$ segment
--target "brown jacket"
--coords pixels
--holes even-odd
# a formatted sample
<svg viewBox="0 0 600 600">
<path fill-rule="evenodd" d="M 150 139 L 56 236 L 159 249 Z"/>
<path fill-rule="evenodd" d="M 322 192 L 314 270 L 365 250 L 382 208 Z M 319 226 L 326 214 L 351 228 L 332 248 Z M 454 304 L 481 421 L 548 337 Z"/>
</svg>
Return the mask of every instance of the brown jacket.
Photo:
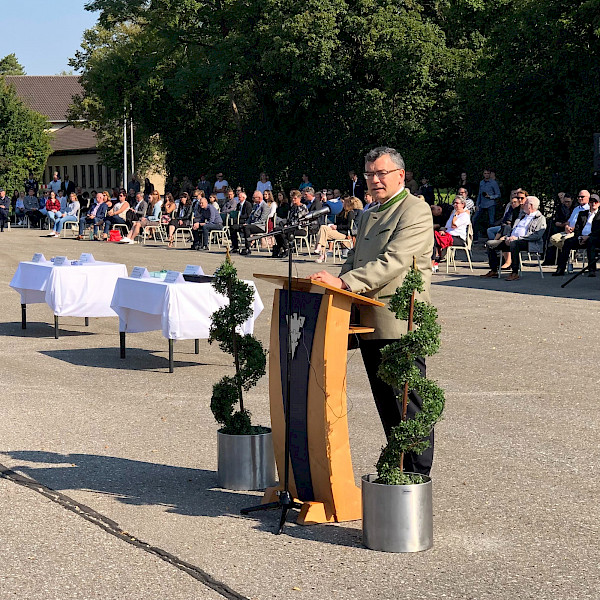
<svg viewBox="0 0 600 600">
<path fill-rule="evenodd" d="M 429 205 L 409 193 L 405 198 L 390 207 L 379 212 L 375 209 L 366 212 L 361 217 L 355 248 L 349 252 L 346 263 L 342 267 L 340 277 L 352 291 L 386 303 L 385 307 L 360 306 L 360 325 L 375 328 L 375 332 L 362 336 L 368 339 L 397 339 L 407 332 L 407 323 L 396 319 L 394 314 L 388 309 L 389 300 L 403 281 L 415 257 L 417 266 L 422 274 L 424 282 L 424 292 L 418 295 L 420 300 L 430 301 L 431 267 L 431 258 L 433 246 L 433 222 Z"/>
</svg>

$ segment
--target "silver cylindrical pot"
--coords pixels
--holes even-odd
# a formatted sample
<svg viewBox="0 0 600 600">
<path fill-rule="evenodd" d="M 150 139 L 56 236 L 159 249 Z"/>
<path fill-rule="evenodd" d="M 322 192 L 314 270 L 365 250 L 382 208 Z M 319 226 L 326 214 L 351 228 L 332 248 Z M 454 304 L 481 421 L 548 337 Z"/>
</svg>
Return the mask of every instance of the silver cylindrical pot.
<svg viewBox="0 0 600 600">
<path fill-rule="evenodd" d="M 218 432 L 218 485 L 223 488 L 231 490 L 261 490 L 274 485 L 277 481 L 272 436 L 270 429 L 268 433 L 249 435 L 231 435 Z"/>
<path fill-rule="evenodd" d="M 362 476 L 362 515 L 363 544 L 370 549 L 388 552 L 417 552 L 429 549 L 433 546 L 433 507 L 431 478 L 424 476 L 426 483 L 409 485 L 389 485 L 373 483 L 377 478 L 376 473 Z"/>
</svg>

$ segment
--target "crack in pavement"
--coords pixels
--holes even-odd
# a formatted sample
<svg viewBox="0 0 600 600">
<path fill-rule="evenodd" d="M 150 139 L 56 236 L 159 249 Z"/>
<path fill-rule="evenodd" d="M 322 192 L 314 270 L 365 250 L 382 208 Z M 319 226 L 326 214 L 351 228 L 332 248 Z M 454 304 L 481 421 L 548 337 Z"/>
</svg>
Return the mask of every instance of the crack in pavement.
<svg viewBox="0 0 600 600">
<path fill-rule="evenodd" d="M 200 568 L 184 561 L 170 553 L 135 537 L 123 529 L 115 522 L 89 507 L 26 476 L 20 474 L 5 466 L 0 463 L 0 477 L 34 491 L 40 494 L 53 502 L 74 513 L 119 539 L 152 555 L 157 557 L 187 574 L 228 600 L 250 600 L 245 596 L 241 595 L 225 584 L 215 579 Z"/>
</svg>

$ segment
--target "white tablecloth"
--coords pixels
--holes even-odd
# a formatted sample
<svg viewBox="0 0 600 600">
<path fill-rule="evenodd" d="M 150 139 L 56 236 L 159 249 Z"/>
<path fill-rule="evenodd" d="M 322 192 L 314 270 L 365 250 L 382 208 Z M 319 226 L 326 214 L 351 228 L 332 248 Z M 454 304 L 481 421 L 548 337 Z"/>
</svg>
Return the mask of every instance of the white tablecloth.
<svg viewBox="0 0 600 600">
<path fill-rule="evenodd" d="M 205 339 L 209 338 L 210 318 L 215 310 L 229 303 L 226 297 L 217 293 L 209 283 L 168 283 L 152 278 L 135 279 L 127 277 L 117 280 L 111 307 L 120 317 L 120 331 L 131 333 L 158 330 L 162 330 L 164 338 L 177 340 L 188 339 Z M 253 333 L 254 322 L 264 307 L 253 281 L 245 281 L 254 288 L 253 315 L 242 325 L 243 334 Z"/>
<path fill-rule="evenodd" d="M 21 304 L 47 303 L 56 316 L 93 317 L 113 317 L 117 315 L 110 307 L 115 285 L 119 277 L 127 277 L 127 267 L 122 264 L 103 262 L 88 263 L 80 265 L 66 265 L 54 267 L 50 262 L 41 263 L 21 262 L 9 285 L 21 294 Z"/>
</svg>

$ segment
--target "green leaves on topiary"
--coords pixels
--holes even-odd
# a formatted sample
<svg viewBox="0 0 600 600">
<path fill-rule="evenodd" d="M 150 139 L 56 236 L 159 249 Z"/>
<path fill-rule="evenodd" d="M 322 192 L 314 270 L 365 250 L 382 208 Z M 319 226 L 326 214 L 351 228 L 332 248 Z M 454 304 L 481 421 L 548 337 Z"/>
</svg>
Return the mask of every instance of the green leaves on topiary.
<svg viewBox="0 0 600 600">
<path fill-rule="evenodd" d="M 437 324 L 437 309 L 431 305 L 414 298 L 413 323 L 418 329 L 410 331 L 399 340 L 382 348 L 382 360 L 378 373 L 381 379 L 395 388 L 412 390 L 419 394 L 422 399 L 422 410 L 412 419 L 404 420 L 393 429 L 377 463 L 378 483 L 392 485 L 419 483 L 423 481 L 422 477 L 404 473 L 402 464 L 404 453 L 411 452 L 421 455 L 429 446 L 429 435 L 433 427 L 441 418 L 445 403 L 444 392 L 434 382 L 423 377 L 414 363 L 415 358 L 435 355 L 439 348 L 441 327 Z M 410 317 L 410 308 L 413 294 L 424 290 L 422 274 L 413 266 L 390 301 L 390 310 L 395 313 L 397 318 L 408 321 Z"/>
<path fill-rule="evenodd" d="M 255 293 L 252 287 L 239 279 L 235 268 L 228 255 L 225 261 L 217 270 L 212 285 L 217 292 L 229 297 L 229 305 L 216 310 L 211 317 L 211 322 L 209 342 L 217 341 L 221 350 L 233 356 L 236 372 L 233 377 L 225 376 L 213 386 L 213 394 L 211 400 L 211 409 L 216 419 L 222 426 L 222 433 L 236 435 L 245 435 L 256 433 L 264 429 L 251 426 L 250 412 L 243 407 L 243 392 L 253 387 L 266 372 L 266 355 L 261 343 L 250 334 L 240 335 L 237 330 L 252 314 L 252 305 Z M 239 402 L 239 410 L 235 412 L 235 406 Z"/>
</svg>

